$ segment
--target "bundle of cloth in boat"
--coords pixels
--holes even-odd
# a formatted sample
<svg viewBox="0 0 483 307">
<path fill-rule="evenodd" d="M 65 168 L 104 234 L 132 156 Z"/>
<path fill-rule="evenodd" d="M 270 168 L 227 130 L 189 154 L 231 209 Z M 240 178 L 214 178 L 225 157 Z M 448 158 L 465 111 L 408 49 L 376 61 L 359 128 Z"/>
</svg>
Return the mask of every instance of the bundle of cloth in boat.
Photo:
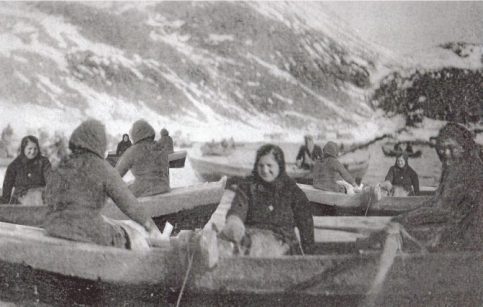
<svg viewBox="0 0 483 307">
<path fill-rule="evenodd" d="M 439 186 L 434 195 L 419 208 L 396 217 L 392 221 L 401 224 L 407 234 L 404 241 L 408 248 L 414 247 L 437 251 L 442 250 L 452 251 L 467 250 L 483 250 L 483 163 L 479 156 L 478 147 L 473 138 L 472 133 L 463 126 L 456 123 L 447 123 L 439 132 L 436 147 L 437 153 L 442 163 L 442 174 Z M 418 242 L 416 246 L 409 242 Z"/>
</svg>

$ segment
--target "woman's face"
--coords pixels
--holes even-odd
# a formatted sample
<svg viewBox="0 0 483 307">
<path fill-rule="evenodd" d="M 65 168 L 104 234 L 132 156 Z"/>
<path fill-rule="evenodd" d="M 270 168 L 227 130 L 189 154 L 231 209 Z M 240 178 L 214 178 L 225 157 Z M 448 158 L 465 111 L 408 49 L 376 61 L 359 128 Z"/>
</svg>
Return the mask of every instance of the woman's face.
<svg viewBox="0 0 483 307">
<path fill-rule="evenodd" d="M 36 157 L 38 153 L 38 149 L 36 144 L 30 141 L 28 141 L 27 144 L 24 149 L 24 154 L 28 159 L 32 159 Z"/>
<path fill-rule="evenodd" d="M 452 138 L 445 138 L 440 140 L 439 140 L 437 144 L 437 149 L 439 154 L 442 159 L 446 161 L 447 164 L 450 164 L 452 160 L 453 161 L 460 159 L 463 157 L 464 151 L 463 146 L 458 143 L 457 141 Z"/>
<path fill-rule="evenodd" d="M 266 182 L 273 182 L 278 176 L 280 172 L 279 166 L 275 159 L 274 158 L 272 153 L 269 153 L 269 154 L 262 156 L 258 162 L 257 167 L 257 171 L 259 176 Z"/>
<path fill-rule="evenodd" d="M 406 162 L 403 156 L 399 156 L 401 157 L 398 157 L 396 161 L 397 165 L 399 168 L 403 168 L 405 166 Z"/>
<path fill-rule="evenodd" d="M 128 137 L 126 134 L 124 137 L 123 135 L 123 141 L 126 142 L 127 142 L 129 138 Z"/>
</svg>

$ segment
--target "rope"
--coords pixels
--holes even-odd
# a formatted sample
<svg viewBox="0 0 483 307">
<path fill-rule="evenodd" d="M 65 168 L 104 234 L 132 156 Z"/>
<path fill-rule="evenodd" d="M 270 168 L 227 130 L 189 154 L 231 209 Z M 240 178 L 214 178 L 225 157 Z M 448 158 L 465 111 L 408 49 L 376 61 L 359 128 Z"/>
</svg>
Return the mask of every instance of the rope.
<svg viewBox="0 0 483 307">
<path fill-rule="evenodd" d="M 179 307 L 180 305 L 181 299 L 187 282 L 189 274 L 191 270 L 194 257 L 194 254 L 196 253 L 192 253 L 189 258 L 188 265 L 183 281 L 181 289 L 177 300 L 176 307 Z M 189 254 L 189 251 L 188 252 Z"/>
</svg>

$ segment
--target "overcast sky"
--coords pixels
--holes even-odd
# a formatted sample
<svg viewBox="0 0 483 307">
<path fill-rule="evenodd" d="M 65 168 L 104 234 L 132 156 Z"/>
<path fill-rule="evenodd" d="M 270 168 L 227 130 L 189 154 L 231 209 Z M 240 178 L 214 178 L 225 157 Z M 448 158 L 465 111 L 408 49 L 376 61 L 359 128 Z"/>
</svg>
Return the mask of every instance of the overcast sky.
<svg viewBox="0 0 483 307">
<path fill-rule="evenodd" d="M 358 2 L 324 2 L 328 7 L 343 19 L 363 37 L 381 45 L 393 51 L 403 54 L 415 50 L 427 48 L 443 42 L 452 41 L 465 41 L 483 44 L 483 1 L 473 2 L 464 2 L 460 1 L 448 2 L 430 1 L 426 2 L 412 1 L 391 1 L 377 2 L 362 1 Z"/>
</svg>

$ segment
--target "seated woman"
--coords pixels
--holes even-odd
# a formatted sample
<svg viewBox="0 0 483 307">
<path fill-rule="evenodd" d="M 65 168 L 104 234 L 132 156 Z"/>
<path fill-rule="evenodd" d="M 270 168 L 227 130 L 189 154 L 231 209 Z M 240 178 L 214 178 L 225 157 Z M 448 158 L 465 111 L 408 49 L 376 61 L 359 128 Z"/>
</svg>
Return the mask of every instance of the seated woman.
<svg viewBox="0 0 483 307">
<path fill-rule="evenodd" d="M 13 204 L 24 203 L 42 205 L 42 190 L 46 183 L 47 177 L 51 169 L 51 165 L 48 159 L 40 154 L 38 138 L 30 135 L 23 138 L 21 143 L 19 156 L 12 161 L 7 168 L 3 184 L 2 203 Z"/>
<path fill-rule="evenodd" d="M 443 166 L 442 174 L 439 186 L 435 194 L 418 208 L 393 218 L 392 222 L 388 227 L 387 232 L 391 233 L 391 229 L 398 229 L 402 226 L 406 229 L 403 243 L 410 243 L 409 248 L 424 248 L 435 251 L 483 250 L 483 163 L 478 154 L 478 148 L 470 131 L 463 126 L 455 123 L 448 123 L 439 132 L 436 145 L 436 150 Z M 379 232 L 370 238 L 368 242 L 381 240 Z M 410 242 L 418 242 L 415 246 Z"/>
<path fill-rule="evenodd" d="M 124 134 L 122 138 L 121 142 L 119 142 L 117 146 L 116 153 L 117 156 L 121 156 L 132 144 L 129 138 L 129 136 L 128 134 Z"/>
<path fill-rule="evenodd" d="M 234 243 L 239 253 L 257 257 L 274 257 L 286 254 L 308 254 L 312 252 L 314 241 L 314 226 L 309 201 L 305 195 L 291 178 L 285 173 L 285 161 L 283 152 L 280 147 L 267 143 L 258 149 L 252 174 L 239 184 L 230 208 L 227 214 L 225 226 L 220 235 L 221 246 L 228 241 Z M 300 245 L 294 230 L 295 226 L 300 231 Z"/>
<path fill-rule="evenodd" d="M 296 163 L 299 168 L 308 169 L 312 169 L 316 160 L 319 160 L 323 156 L 322 150 L 319 146 L 314 144 L 313 136 L 309 135 L 305 135 L 304 140 L 305 144 L 301 146 L 298 153 L 296 157 Z"/>
<path fill-rule="evenodd" d="M 160 147 L 154 140 L 155 136 L 155 132 L 152 126 L 142 119 L 135 122 L 132 127 L 130 133 L 134 143 L 120 158 L 116 165 L 116 167 L 122 178 L 130 169 L 135 178 L 134 182 L 128 187 L 136 197 L 153 195 L 167 192 L 170 190 L 169 181 L 169 165 L 168 152 Z"/>
<path fill-rule="evenodd" d="M 388 195 L 395 196 L 413 196 L 419 194 L 419 181 L 417 173 L 409 166 L 408 161 L 408 155 L 404 152 L 398 154 L 396 158 L 395 165 L 391 166 L 385 178 L 385 181 L 380 185 L 382 189 L 387 191 Z"/>
<path fill-rule="evenodd" d="M 169 134 L 168 130 L 164 128 L 161 131 L 161 137 L 159 141 L 158 142 L 159 146 L 169 153 L 173 153 L 174 151 L 174 147 L 173 140 Z"/>
<path fill-rule="evenodd" d="M 356 189 L 359 189 L 353 177 L 338 160 L 338 148 L 336 143 L 330 141 L 323 147 L 323 159 L 316 161 L 313 171 L 313 187 L 326 191 L 339 192 L 345 193 L 345 189 L 337 183 L 337 181 L 344 180 Z"/>
<path fill-rule="evenodd" d="M 74 130 L 69 141 L 69 147 L 72 153 L 62 161 L 49 177 L 45 192 L 46 201 L 49 207 L 44 226 L 48 234 L 57 237 L 78 241 L 125 248 L 132 248 L 142 234 L 126 224 L 106 218 L 100 214 L 107 197 L 111 198 L 118 207 L 129 217 L 147 231 L 146 237 L 158 238 L 160 233 L 153 221 L 145 213 L 116 170 L 109 165 L 104 159 L 107 142 L 104 125 L 96 120 L 87 120 Z"/>
</svg>

